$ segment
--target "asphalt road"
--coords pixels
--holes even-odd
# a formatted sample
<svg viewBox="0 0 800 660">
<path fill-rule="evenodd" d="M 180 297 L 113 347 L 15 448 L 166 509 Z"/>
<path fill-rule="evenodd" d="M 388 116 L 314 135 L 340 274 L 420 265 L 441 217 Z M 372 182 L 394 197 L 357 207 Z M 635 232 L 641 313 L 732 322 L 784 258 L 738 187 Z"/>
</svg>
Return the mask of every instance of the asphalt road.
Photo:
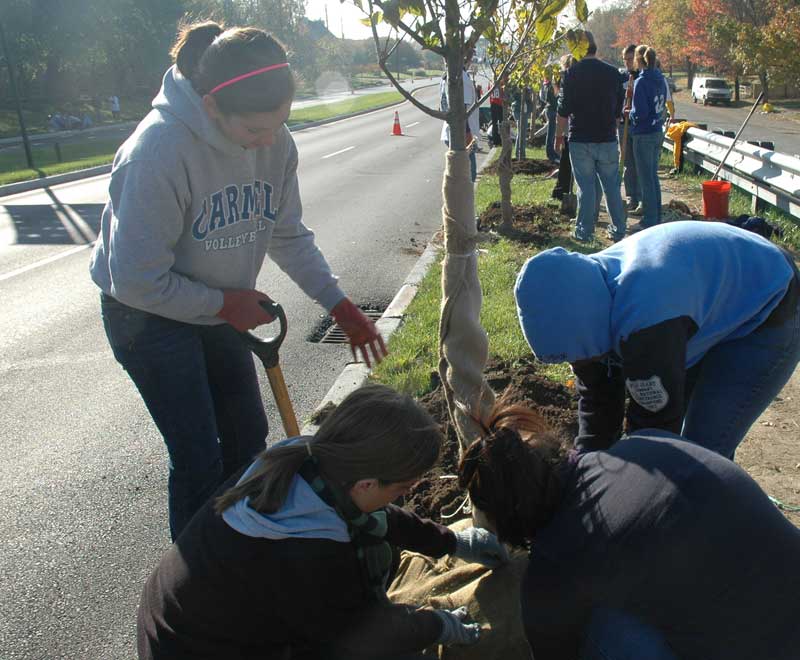
<svg viewBox="0 0 800 660">
<path fill-rule="evenodd" d="M 4 659 L 127 659 L 134 658 L 135 613 L 142 584 L 169 542 L 166 514 L 166 454 L 161 440 L 134 387 L 110 354 L 99 316 L 98 293 L 87 273 L 90 246 L 106 196 L 107 176 L 0 199 L 0 427 L 3 431 L 0 447 L 0 656 Z M 357 303 L 389 302 L 418 257 L 412 239 L 423 245 L 440 224 L 441 186 L 444 148 L 439 141 L 440 124 L 407 104 L 398 108 L 405 137 L 390 137 L 394 108 L 296 133 L 305 217 L 345 289 Z M 299 418 L 308 416 L 350 358 L 347 346 L 312 344 L 305 339 L 325 313 L 270 263 L 259 276 L 258 287 L 285 305 L 291 326 L 280 361 Z M 272 442 L 282 435 L 265 378 L 261 386 L 270 416 Z M 435 104 L 436 89 L 423 91 L 420 97 Z"/>
<path fill-rule="evenodd" d="M 741 140 L 766 140 L 774 142 L 776 151 L 800 156 L 800 123 L 775 115 L 765 115 L 756 110 L 744 130 Z M 751 107 L 750 103 L 743 103 L 738 107 L 729 107 L 722 105 L 712 105 L 704 106 L 700 103 L 693 104 L 690 99 L 685 100 L 681 98 L 676 100 L 676 117 L 707 124 L 709 130 L 719 129 L 737 131 L 746 117 Z"/>
</svg>

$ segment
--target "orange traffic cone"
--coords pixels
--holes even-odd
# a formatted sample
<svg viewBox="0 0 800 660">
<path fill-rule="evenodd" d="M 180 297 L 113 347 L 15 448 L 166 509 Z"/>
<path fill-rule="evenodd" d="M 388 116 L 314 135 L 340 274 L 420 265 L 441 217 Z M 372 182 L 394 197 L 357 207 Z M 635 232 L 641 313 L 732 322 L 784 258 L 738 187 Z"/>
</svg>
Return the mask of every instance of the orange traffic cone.
<svg viewBox="0 0 800 660">
<path fill-rule="evenodd" d="M 398 111 L 395 111 L 394 117 L 394 121 L 392 133 L 393 136 L 402 136 L 403 134 L 401 128 Z"/>
</svg>

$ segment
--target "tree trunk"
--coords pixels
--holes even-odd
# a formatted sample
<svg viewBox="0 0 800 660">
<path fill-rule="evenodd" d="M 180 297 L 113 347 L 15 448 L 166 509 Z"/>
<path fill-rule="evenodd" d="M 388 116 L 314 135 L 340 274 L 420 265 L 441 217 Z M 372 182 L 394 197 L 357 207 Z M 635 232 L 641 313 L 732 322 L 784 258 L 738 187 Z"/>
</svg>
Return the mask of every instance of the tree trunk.
<svg viewBox="0 0 800 660">
<path fill-rule="evenodd" d="M 512 151 L 510 124 L 505 106 L 504 107 L 504 117 L 500 128 L 502 144 L 501 147 L 501 153 L 498 160 L 498 171 L 499 185 L 501 193 L 501 211 L 502 217 L 501 230 L 510 230 L 513 222 L 513 216 L 511 183 L 513 178 L 512 161 L 511 155 Z"/>
<path fill-rule="evenodd" d="M 740 92 L 739 88 L 740 84 L 740 81 L 738 73 L 735 75 L 734 86 L 734 99 L 736 102 L 740 101 Z"/>
<path fill-rule="evenodd" d="M 694 72 L 694 66 L 690 58 L 688 57 L 686 58 L 687 78 L 687 88 L 690 92 L 693 84 Z"/>
<path fill-rule="evenodd" d="M 488 355 L 488 337 L 480 322 L 482 295 L 478 274 L 476 243 L 477 232 L 474 203 L 474 189 L 470 175 L 469 156 L 465 148 L 466 111 L 463 93 L 463 56 L 459 28 L 461 17 L 457 0 L 447 0 L 445 16 L 446 41 L 449 47 L 447 59 L 449 104 L 450 148 L 446 155 L 445 171 L 443 183 L 443 223 L 445 255 L 442 266 L 442 298 L 439 328 L 439 357 L 438 370 L 451 419 L 458 436 L 461 452 L 482 434 L 481 428 L 472 417 L 483 417 L 494 403 L 494 394 L 482 376 Z"/>
</svg>

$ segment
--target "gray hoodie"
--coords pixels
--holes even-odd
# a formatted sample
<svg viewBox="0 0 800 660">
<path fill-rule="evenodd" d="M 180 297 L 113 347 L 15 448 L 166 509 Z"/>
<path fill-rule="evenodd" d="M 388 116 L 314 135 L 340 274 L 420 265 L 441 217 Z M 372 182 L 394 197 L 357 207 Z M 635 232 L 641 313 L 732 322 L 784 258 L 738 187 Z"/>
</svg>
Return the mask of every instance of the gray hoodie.
<svg viewBox="0 0 800 660">
<path fill-rule="evenodd" d="M 216 316 L 223 304 L 222 288 L 253 289 L 266 254 L 308 295 L 329 310 L 345 296 L 315 242 L 313 233 L 303 223 L 296 171 L 298 154 L 290 131 L 283 125 L 272 146 L 247 150 L 227 139 L 204 111 L 201 98 L 174 66 L 167 71 L 151 111 L 116 153 L 109 188 L 110 197 L 101 217 L 101 231 L 90 262 L 91 277 L 102 290 L 126 305 L 179 321 L 210 325 L 224 322 Z"/>
</svg>

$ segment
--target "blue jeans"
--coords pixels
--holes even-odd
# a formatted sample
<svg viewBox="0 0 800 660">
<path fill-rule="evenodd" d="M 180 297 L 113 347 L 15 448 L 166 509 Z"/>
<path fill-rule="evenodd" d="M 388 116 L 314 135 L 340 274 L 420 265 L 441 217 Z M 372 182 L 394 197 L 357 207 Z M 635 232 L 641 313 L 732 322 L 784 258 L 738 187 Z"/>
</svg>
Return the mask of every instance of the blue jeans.
<svg viewBox="0 0 800 660">
<path fill-rule="evenodd" d="M 610 229 L 617 238 L 623 237 L 626 231 L 627 215 L 622 199 L 620 188 L 619 163 L 619 151 L 617 142 L 593 143 L 570 141 L 569 154 L 577 188 L 578 211 L 575 233 L 579 240 L 589 240 L 593 235 L 597 209 L 599 204 L 596 182 L 598 177 L 606 200 L 607 207 L 611 220 Z"/>
<path fill-rule="evenodd" d="M 134 382 L 166 444 L 169 456 L 169 520 L 173 541 L 196 512 L 225 479 L 250 462 L 264 448 L 268 428 L 252 355 L 236 331 L 229 325 L 205 326 L 183 323 L 131 308 L 103 294 L 101 304 L 104 327 L 115 357 Z"/>
<path fill-rule="evenodd" d="M 634 616 L 618 610 L 600 609 L 592 613 L 579 659 L 583 660 L 678 660 L 660 631 Z"/>
<path fill-rule="evenodd" d="M 546 137 L 546 155 L 549 160 L 556 162 L 560 160 L 560 156 L 555 150 L 554 146 L 555 142 L 556 124 L 556 110 L 548 109 L 546 114 L 548 123 Z"/>
<path fill-rule="evenodd" d="M 715 345 L 703 358 L 693 385 L 684 419 L 681 435 L 730 459 L 754 422 L 779 393 L 791 376 L 800 361 L 800 307 L 791 319 L 780 325 L 762 326 L 747 336 Z"/>
<path fill-rule="evenodd" d="M 653 133 L 639 134 L 633 136 L 633 148 L 643 207 L 643 216 L 640 224 L 646 228 L 661 223 L 661 190 L 658 175 L 658 168 L 663 140 L 663 132 L 659 130 Z"/>
<path fill-rule="evenodd" d="M 641 201 L 641 191 L 637 174 L 635 156 L 633 145 L 632 134 L 629 125 L 625 150 L 623 180 L 626 197 L 630 198 L 631 204 L 635 206 Z M 621 124 L 618 128 L 619 141 L 621 150 L 624 134 L 624 128 Z"/>
</svg>

